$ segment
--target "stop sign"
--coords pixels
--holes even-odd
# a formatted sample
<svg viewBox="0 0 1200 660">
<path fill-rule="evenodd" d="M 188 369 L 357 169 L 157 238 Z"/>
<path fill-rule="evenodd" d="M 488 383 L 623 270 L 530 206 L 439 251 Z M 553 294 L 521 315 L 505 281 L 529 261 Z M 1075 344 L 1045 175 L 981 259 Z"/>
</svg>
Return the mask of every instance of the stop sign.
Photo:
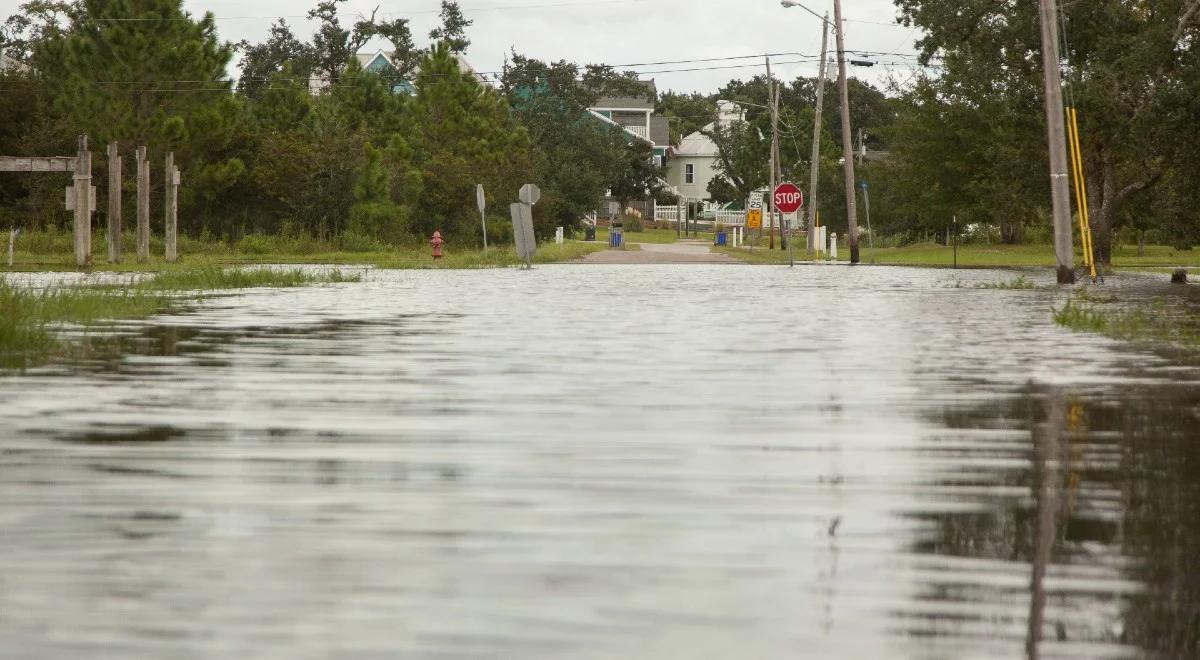
<svg viewBox="0 0 1200 660">
<path fill-rule="evenodd" d="M 784 213 L 794 213 L 800 209 L 803 205 L 803 195 L 801 190 L 795 185 L 791 183 L 783 183 L 775 188 L 773 199 L 775 208 Z"/>
</svg>

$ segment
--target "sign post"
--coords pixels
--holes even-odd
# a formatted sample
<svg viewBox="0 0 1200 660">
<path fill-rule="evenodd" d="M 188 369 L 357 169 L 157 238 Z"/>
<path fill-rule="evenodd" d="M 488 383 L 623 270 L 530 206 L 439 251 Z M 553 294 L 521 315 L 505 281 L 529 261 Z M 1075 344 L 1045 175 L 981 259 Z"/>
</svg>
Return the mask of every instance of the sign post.
<svg viewBox="0 0 1200 660">
<path fill-rule="evenodd" d="M 752 191 L 747 205 L 746 228 L 750 230 L 758 230 L 761 237 L 762 218 L 763 212 L 763 194 L 761 190 Z M 754 242 L 751 242 L 751 250 L 753 250 Z"/>
<path fill-rule="evenodd" d="M 869 238 L 871 247 L 874 248 L 873 233 L 871 228 L 869 195 L 868 184 L 864 179 L 860 184 L 864 197 L 865 212 Z"/>
<path fill-rule="evenodd" d="M 511 204 L 510 209 L 513 227 L 514 239 L 518 256 L 526 261 L 526 267 L 532 269 L 532 257 L 536 249 L 536 239 L 533 226 L 532 207 L 540 198 L 540 188 L 534 184 L 525 184 L 519 191 L 520 202 Z"/>
<path fill-rule="evenodd" d="M 487 240 L 486 219 L 485 211 L 486 209 L 486 201 L 484 188 L 482 184 L 477 184 L 476 189 L 476 199 L 478 209 L 481 215 L 481 219 L 483 238 L 483 244 L 485 252 L 488 248 Z"/>
<path fill-rule="evenodd" d="M 777 209 L 783 214 L 794 216 L 803 205 L 803 193 L 797 186 L 789 182 L 783 182 L 775 188 L 773 196 L 773 208 Z M 794 267 L 794 247 L 792 243 L 792 237 L 789 232 L 787 237 L 789 252 L 790 267 Z M 787 221 L 785 231 L 789 231 L 793 223 Z"/>
</svg>

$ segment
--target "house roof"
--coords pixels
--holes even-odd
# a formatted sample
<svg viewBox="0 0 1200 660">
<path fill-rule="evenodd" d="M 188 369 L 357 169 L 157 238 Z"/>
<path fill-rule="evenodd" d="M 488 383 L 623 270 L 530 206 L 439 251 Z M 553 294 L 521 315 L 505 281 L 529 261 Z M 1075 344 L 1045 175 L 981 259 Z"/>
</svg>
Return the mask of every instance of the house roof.
<svg viewBox="0 0 1200 660">
<path fill-rule="evenodd" d="M 699 131 L 689 134 L 682 139 L 680 144 L 675 150 L 676 156 L 680 157 L 693 156 L 714 157 L 719 156 L 719 150 L 714 141 L 704 133 L 710 133 L 715 129 L 716 121 L 705 126 Z M 718 120 L 723 128 L 729 126 L 738 121 L 744 121 L 744 111 L 734 102 L 723 100 L 718 100 L 717 105 Z"/>
<path fill-rule="evenodd" d="M 694 132 L 684 137 L 675 149 L 675 155 L 678 157 L 697 156 L 711 156 L 715 157 L 719 155 L 718 148 L 714 141 L 702 132 Z M 708 131 L 712 131 L 713 125 L 711 123 L 702 130 Z"/>
<path fill-rule="evenodd" d="M 593 104 L 592 108 L 611 108 L 649 110 L 653 110 L 655 106 L 654 99 L 656 95 L 656 85 L 654 79 L 637 81 L 646 88 L 646 95 L 642 97 L 617 96 L 600 98 Z"/>
<path fill-rule="evenodd" d="M 394 51 L 385 51 L 381 50 L 374 53 L 357 53 L 356 57 L 363 68 L 369 70 L 374 70 L 372 66 L 381 56 L 389 64 L 395 65 L 392 59 L 394 56 Z M 466 58 L 461 53 L 451 53 L 458 65 L 460 71 L 471 74 L 481 83 L 487 83 L 486 77 L 478 73 Z M 420 70 L 418 65 L 413 71 L 414 76 Z"/>
</svg>

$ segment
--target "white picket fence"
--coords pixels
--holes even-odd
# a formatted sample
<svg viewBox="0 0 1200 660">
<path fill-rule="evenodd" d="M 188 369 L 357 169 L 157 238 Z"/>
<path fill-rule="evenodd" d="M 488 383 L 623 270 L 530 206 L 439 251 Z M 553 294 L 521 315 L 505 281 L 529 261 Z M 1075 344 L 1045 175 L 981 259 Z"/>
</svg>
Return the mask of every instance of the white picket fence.
<svg viewBox="0 0 1200 660">
<path fill-rule="evenodd" d="M 655 201 L 653 204 L 653 214 L 655 221 L 662 221 L 678 223 L 685 217 L 686 212 L 686 208 L 683 204 L 677 205 L 661 206 Z"/>
<path fill-rule="evenodd" d="M 713 224 L 721 224 L 727 227 L 745 226 L 745 211 L 741 210 L 718 210 L 714 212 Z M 762 228 L 767 231 L 773 226 L 778 229 L 782 226 L 780 213 L 764 215 Z"/>
</svg>

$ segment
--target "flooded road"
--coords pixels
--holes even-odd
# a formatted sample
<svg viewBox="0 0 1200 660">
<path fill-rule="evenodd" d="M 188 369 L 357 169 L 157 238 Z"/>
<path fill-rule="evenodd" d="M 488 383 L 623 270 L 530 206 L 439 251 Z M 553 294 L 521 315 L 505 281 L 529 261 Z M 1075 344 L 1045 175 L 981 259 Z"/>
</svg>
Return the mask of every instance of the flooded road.
<svg viewBox="0 0 1200 660">
<path fill-rule="evenodd" d="M 559 265 L 522 270 L 372 272 L 360 283 L 215 296 L 180 314 L 120 325 L 114 357 L 0 378 L 0 658 L 843 658 L 1196 657 L 1200 637 L 1200 369 L 1170 355 L 1054 327 L 1050 312 L 1067 294 L 1054 290 L 977 290 L 973 284 L 1012 280 L 1013 273 L 890 268 Z"/>
</svg>

